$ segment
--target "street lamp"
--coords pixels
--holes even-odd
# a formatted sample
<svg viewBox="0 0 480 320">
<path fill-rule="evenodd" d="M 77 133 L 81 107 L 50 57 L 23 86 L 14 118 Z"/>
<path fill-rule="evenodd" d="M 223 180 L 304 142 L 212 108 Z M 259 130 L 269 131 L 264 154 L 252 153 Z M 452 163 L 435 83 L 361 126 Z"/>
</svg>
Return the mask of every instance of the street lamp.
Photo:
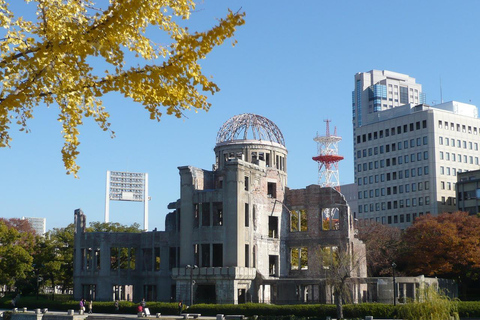
<svg viewBox="0 0 480 320">
<path fill-rule="evenodd" d="M 394 302 L 393 300 L 394 306 L 396 306 L 397 296 L 396 284 L 395 273 L 395 269 L 397 266 L 395 262 L 393 262 L 391 266 L 392 266 L 393 282 L 393 292 Z"/>
<path fill-rule="evenodd" d="M 193 279 L 193 270 L 198 268 L 198 266 L 196 265 L 190 266 L 192 265 L 188 265 L 184 268 L 187 269 L 185 270 L 190 269 L 190 306 L 194 305 L 193 304 L 193 291 L 194 283 L 195 283 Z"/>
</svg>

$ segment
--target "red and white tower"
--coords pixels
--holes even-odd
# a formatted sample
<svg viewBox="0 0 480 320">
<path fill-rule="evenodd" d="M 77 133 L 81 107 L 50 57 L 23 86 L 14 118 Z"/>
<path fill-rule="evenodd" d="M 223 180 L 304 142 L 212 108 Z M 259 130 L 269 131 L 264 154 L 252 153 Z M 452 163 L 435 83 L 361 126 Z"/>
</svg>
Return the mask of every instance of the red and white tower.
<svg viewBox="0 0 480 320">
<path fill-rule="evenodd" d="M 318 155 L 311 158 L 318 163 L 318 169 L 319 175 L 318 184 L 322 187 L 331 187 L 340 191 L 339 177 L 338 166 L 338 162 L 345 158 L 342 156 L 338 155 L 338 142 L 343 139 L 337 135 L 335 126 L 334 135 L 330 135 L 329 126 L 330 120 L 324 120 L 326 123 L 326 136 L 321 136 L 317 135 L 314 139 L 317 143 Z"/>
</svg>

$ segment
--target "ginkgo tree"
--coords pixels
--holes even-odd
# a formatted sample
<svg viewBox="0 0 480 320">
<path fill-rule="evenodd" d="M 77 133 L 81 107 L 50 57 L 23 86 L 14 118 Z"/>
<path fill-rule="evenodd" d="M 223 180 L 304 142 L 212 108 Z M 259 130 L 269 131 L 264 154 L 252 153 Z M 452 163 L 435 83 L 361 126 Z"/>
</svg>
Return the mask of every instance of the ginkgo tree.
<svg viewBox="0 0 480 320">
<path fill-rule="evenodd" d="M 195 3 L 191 0 L 111 0 L 102 7 L 106 0 L 95 1 L 91 0 L 23 0 L 36 5 L 37 21 L 30 21 L 9 10 L 9 0 L 0 0 L 0 24 L 4 31 L 0 43 L 0 147 L 9 146 L 11 141 L 10 131 L 17 126 L 28 132 L 28 120 L 32 118 L 34 109 L 41 104 L 59 106 L 58 120 L 61 124 L 64 141 L 62 156 L 67 173 L 77 175 L 79 168 L 76 162 L 79 143 L 79 127 L 87 116 L 93 118 L 103 130 L 114 134 L 110 127 L 109 114 L 102 102 L 102 97 L 109 92 L 117 92 L 143 105 L 149 113 L 151 119 L 159 121 L 163 113 L 181 118 L 186 110 L 208 110 L 210 105 L 205 94 L 213 94 L 219 90 L 218 86 L 203 74 L 199 62 L 215 47 L 234 35 L 236 28 L 244 23 L 244 13 L 230 11 L 208 31 L 191 32 L 184 24 L 195 9 Z M 165 40 L 162 44 L 156 43 L 150 35 L 153 27 L 160 32 Z M 102 59 L 102 69 L 92 63 L 92 59 Z"/>
</svg>

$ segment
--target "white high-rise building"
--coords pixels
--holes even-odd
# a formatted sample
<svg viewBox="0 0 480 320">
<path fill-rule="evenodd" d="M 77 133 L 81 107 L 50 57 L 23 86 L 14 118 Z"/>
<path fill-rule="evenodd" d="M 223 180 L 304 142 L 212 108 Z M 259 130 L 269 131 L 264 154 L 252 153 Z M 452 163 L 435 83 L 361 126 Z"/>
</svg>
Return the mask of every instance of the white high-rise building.
<svg viewBox="0 0 480 320">
<path fill-rule="evenodd" d="M 389 71 L 372 70 L 368 72 L 360 73 L 355 74 L 355 88 L 352 94 L 352 101 L 353 121 L 354 129 L 376 121 L 376 118 L 379 112 L 391 109 L 408 104 L 421 104 L 426 103 L 425 95 L 422 91 L 422 85 L 416 83 L 415 79 L 406 75 Z"/>
<path fill-rule="evenodd" d="M 435 215 L 444 212 L 452 212 L 456 210 L 455 183 L 459 172 L 479 169 L 480 122 L 476 106 L 453 101 L 433 106 L 424 105 L 425 96 L 421 91 L 421 85 L 415 83 L 414 79 L 407 76 L 387 71 L 371 71 L 355 75 L 355 85 L 353 107 L 355 181 L 358 186 L 358 218 L 361 222 L 372 221 L 404 228 L 410 225 L 417 216 L 430 213 Z M 383 92 L 380 98 L 375 94 L 379 90 Z M 373 106 L 381 104 L 381 108 Z M 387 93 L 383 95 L 384 87 Z M 379 84 L 383 89 L 378 89 Z"/>
<path fill-rule="evenodd" d="M 30 224 L 32 228 L 33 229 L 34 229 L 37 235 L 40 236 L 44 237 L 46 232 L 46 218 L 25 217 L 24 217 L 22 217 L 22 220 L 27 220 Z"/>
</svg>

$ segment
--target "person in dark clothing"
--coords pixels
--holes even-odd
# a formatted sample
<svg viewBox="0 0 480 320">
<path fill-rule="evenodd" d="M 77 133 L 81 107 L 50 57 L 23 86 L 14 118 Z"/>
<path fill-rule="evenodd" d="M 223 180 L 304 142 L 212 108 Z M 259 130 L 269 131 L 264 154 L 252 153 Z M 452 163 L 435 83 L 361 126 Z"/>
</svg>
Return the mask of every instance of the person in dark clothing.
<svg viewBox="0 0 480 320">
<path fill-rule="evenodd" d="M 179 315 L 180 314 L 181 314 L 183 310 L 183 301 L 181 300 L 178 304 Z"/>
</svg>

